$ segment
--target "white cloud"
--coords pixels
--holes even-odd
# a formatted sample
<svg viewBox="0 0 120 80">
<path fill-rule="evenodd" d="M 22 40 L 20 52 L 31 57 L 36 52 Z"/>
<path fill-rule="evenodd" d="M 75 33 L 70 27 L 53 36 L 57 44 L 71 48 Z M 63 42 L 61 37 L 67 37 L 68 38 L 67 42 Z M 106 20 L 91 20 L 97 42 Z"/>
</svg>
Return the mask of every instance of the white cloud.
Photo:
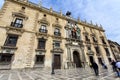
<svg viewBox="0 0 120 80">
<path fill-rule="evenodd" d="M 88 20 L 93 20 L 93 22 L 97 22 L 98 24 L 102 24 L 104 29 L 106 30 L 106 34 L 108 39 L 110 39 L 114 41 L 118 41 L 116 42 L 120 43 L 120 30 L 119 32 L 120 28 L 119 23 L 120 18 L 119 13 L 120 15 L 120 5 L 119 7 L 120 0 L 113 0 L 115 1 L 111 0 L 103 0 L 105 1 L 98 0 L 94 1 L 90 0 L 88 0 L 88 3 L 84 9 L 83 12 L 84 17 Z"/>
</svg>

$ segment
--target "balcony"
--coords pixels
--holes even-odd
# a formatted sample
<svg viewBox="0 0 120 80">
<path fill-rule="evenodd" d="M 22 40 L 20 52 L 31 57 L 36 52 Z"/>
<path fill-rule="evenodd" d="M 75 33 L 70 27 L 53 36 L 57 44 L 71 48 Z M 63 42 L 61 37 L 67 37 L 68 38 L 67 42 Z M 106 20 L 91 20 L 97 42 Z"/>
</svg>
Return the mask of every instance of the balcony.
<svg viewBox="0 0 120 80">
<path fill-rule="evenodd" d="M 36 32 L 37 37 L 40 38 L 41 37 L 48 38 L 48 33 L 47 35 L 48 31 L 49 30 L 43 29 L 39 29 L 39 32 Z"/>
<path fill-rule="evenodd" d="M 57 36 L 61 36 L 61 33 L 59 32 L 54 32 L 54 35 Z"/>
<path fill-rule="evenodd" d="M 10 26 L 18 28 L 22 28 L 23 26 L 23 24 L 15 23 L 16 22 L 11 22 L 11 25 Z"/>
<path fill-rule="evenodd" d="M 47 33 L 49 31 L 45 29 L 39 29 L 39 32 L 43 33 Z"/>
</svg>

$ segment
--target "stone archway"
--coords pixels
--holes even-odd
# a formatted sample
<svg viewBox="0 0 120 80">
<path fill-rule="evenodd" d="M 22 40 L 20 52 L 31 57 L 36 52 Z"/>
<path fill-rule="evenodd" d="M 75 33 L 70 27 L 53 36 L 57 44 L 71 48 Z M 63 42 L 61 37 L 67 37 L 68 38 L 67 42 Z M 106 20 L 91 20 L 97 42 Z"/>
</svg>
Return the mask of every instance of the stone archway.
<svg viewBox="0 0 120 80">
<path fill-rule="evenodd" d="M 73 61 L 76 65 L 77 69 L 79 67 L 83 67 L 82 66 L 79 54 L 77 51 L 74 51 L 73 54 Z"/>
</svg>

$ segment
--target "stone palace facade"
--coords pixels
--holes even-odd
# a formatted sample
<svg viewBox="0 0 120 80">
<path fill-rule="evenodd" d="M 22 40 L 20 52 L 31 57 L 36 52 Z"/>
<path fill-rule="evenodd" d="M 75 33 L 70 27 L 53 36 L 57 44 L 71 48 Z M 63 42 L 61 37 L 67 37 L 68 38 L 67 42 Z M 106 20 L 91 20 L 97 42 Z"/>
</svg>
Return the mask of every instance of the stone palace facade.
<svg viewBox="0 0 120 80">
<path fill-rule="evenodd" d="M 33 3 L 27 0 L 5 0 L 5 2 L 1 10 L 0 11 L 0 69 L 7 69 L 28 68 L 40 68 L 38 67 L 45 68 L 50 68 L 51 70 L 52 62 L 54 62 L 54 67 L 55 69 L 74 68 L 83 67 L 95 61 L 100 65 L 102 64 L 100 63 L 104 63 L 107 65 L 111 64 L 110 63 L 111 59 L 115 59 L 114 58 L 105 34 L 105 30 L 101 26 L 95 25 L 91 23 L 87 23 L 86 21 L 82 21 L 79 19 L 74 19 L 70 17 L 70 12 L 65 15 L 60 11 L 61 12 L 56 12 L 52 10 L 52 8 L 48 9 Z"/>
</svg>

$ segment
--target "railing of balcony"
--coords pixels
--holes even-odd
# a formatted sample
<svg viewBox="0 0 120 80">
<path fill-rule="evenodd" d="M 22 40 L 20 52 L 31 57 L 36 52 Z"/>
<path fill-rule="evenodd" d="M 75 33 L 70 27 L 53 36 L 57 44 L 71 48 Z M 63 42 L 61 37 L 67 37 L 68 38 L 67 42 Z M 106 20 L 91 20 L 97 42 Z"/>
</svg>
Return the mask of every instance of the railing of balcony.
<svg viewBox="0 0 120 80">
<path fill-rule="evenodd" d="M 49 31 L 45 29 L 39 29 L 39 32 L 43 33 L 47 33 Z"/>
<path fill-rule="evenodd" d="M 54 35 L 57 36 L 61 36 L 61 33 L 59 32 L 54 32 Z"/>
<path fill-rule="evenodd" d="M 22 28 L 23 26 L 23 24 L 15 23 L 16 22 L 11 22 L 11 25 L 10 26 L 18 28 Z"/>
</svg>

